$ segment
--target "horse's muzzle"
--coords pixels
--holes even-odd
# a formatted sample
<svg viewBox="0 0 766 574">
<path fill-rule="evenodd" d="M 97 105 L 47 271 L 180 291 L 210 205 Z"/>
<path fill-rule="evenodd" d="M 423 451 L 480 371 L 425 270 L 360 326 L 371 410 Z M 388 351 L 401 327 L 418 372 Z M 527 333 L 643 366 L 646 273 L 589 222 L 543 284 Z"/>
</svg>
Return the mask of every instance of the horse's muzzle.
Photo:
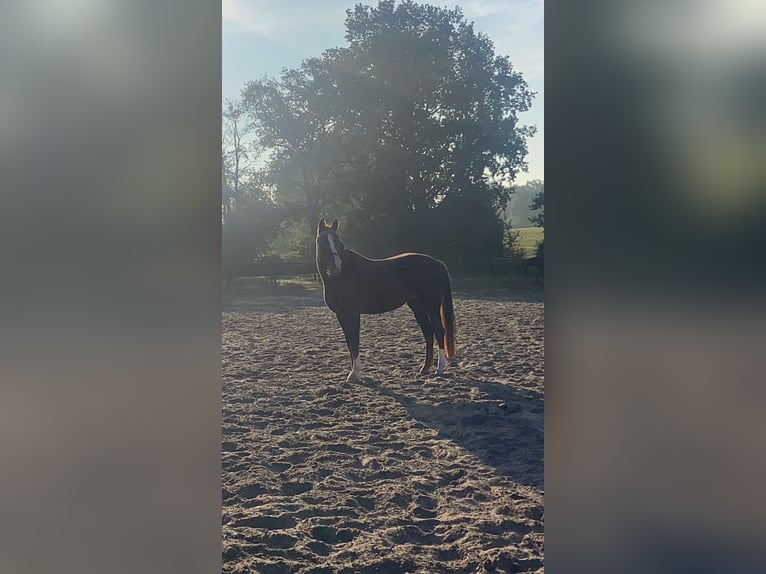
<svg viewBox="0 0 766 574">
<path fill-rule="evenodd" d="M 332 266 L 328 267 L 327 272 L 328 276 L 336 276 L 341 273 L 342 265 L 342 259 L 337 255 L 333 255 L 333 260 Z"/>
</svg>

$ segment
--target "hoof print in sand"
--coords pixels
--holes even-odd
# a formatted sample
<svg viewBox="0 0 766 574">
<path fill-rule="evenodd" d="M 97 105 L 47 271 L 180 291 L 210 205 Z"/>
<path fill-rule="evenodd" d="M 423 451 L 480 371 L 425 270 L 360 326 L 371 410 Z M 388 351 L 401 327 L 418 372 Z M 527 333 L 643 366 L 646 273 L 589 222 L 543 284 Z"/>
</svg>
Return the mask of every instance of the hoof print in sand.
<svg viewBox="0 0 766 574">
<path fill-rule="evenodd" d="M 371 511 L 375 509 L 376 505 L 376 502 L 374 498 L 362 497 L 357 497 L 354 501 L 359 507 L 367 511 Z"/>
<path fill-rule="evenodd" d="M 339 571 L 333 567 L 323 566 L 317 566 L 315 567 L 311 567 L 307 569 L 300 571 L 300 574 L 335 574 Z"/>
<path fill-rule="evenodd" d="M 328 556 L 331 552 L 332 548 L 325 543 L 315 540 L 307 543 L 306 547 L 310 550 L 315 554 L 322 556 Z"/>
<path fill-rule="evenodd" d="M 415 570 L 417 566 L 410 560 L 404 560 L 384 559 L 369 564 L 360 566 L 356 569 L 359 574 L 401 574 Z"/>
<path fill-rule="evenodd" d="M 257 528 L 269 530 L 282 530 L 294 528 L 297 523 L 295 519 L 287 515 L 280 516 L 256 516 L 238 519 L 234 524 L 235 527 L 244 527 Z"/>
<path fill-rule="evenodd" d="M 298 540 L 297 538 L 283 533 L 274 533 L 267 536 L 264 541 L 270 548 L 288 549 L 294 547 Z"/>
<path fill-rule="evenodd" d="M 282 494 L 286 496 L 296 496 L 307 492 L 313 489 L 314 485 L 310 482 L 287 482 L 282 485 L 281 490 Z"/>
<path fill-rule="evenodd" d="M 264 494 L 270 493 L 270 489 L 263 486 L 259 484 L 252 484 L 244 487 L 239 490 L 239 497 L 243 499 L 252 499 Z"/>
<path fill-rule="evenodd" d="M 494 573 L 513 574 L 519 573 L 527 571 L 519 562 L 515 560 L 506 552 L 501 552 L 496 555 L 485 559 L 481 565 L 481 571 Z"/>
<path fill-rule="evenodd" d="M 353 529 L 344 528 L 340 529 L 330 526 L 317 526 L 312 528 L 310 533 L 311 537 L 322 542 L 329 544 L 346 543 L 352 541 L 358 533 Z"/>
<path fill-rule="evenodd" d="M 249 570 L 252 572 L 257 572 L 260 574 L 291 574 L 293 571 L 292 566 L 286 562 L 271 562 L 259 561 L 253 564 L 253 569 Z"/>
</svg>

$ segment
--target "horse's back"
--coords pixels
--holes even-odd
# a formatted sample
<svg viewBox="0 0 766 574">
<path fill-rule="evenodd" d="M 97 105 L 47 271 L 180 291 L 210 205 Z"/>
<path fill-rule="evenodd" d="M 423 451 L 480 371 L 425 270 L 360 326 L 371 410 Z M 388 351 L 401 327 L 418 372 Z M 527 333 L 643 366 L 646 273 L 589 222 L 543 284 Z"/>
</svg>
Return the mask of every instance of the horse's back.
<svg viewBox="0 0 766 574">
<path fill-rule="evenodd" d="M 441 277 L 446 269 L 446 265 L 433 257 L 422 253 L 408 253 L 399 254 L 379 261 L 389 262 L 397 268 L 409 272 L 416 273 L 418 272 L 432 274 Z"/>
<path fill-rule="evenodd" d="M 415 295 L 420 297 L 425 296 L 439 297 L 449 281 L 446 265 L 442 262 L 428 255 L 419 253 L 404 253 L 382 260 L 388 263 L 395 272 Z"/>
</svg>

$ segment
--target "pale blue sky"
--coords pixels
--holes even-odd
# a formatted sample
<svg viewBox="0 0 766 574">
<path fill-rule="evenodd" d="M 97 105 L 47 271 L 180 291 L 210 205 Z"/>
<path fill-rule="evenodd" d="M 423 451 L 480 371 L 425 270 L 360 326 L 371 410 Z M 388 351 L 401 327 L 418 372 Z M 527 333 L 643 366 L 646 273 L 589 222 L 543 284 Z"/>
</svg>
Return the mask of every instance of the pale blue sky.
<svg viewBox="0 0 766 574">
<path fill-rule="evenodd" d="M 345 10 L 354 6 L 360 0 L 222 0 L 223 20 L 222 75 L 222 93 L 224 99 L 237 99 L 245 82 L 267 75 L 278 76 L 281 70 L 298 66 L 303 59 L 320 55 L 323 50 L 345 45 Z M 451 8 L 461 6 L 466 19 L 475 23 L 475 29 L 484 33 L 494 42 L 496 53 L 509 56 L 514 67 L 523 74 L 532 91 L 537 93 L 531 110 L 521 116 L 523 123 L 537 126 L 539 132 L 528 141 L 529 153 L 527 157 L 530 172 L 520 174 L 515 183 L 522 183 L 530 179 L 544 179 L 543 111 L 544 103 L 544 53 L 543 0 L 474 0 L 463 2 L 443 3 L 436 0 L 430 4 Z M 364 4 L 377 5 L 377 0 L 367 0 Z"/>
</svg>

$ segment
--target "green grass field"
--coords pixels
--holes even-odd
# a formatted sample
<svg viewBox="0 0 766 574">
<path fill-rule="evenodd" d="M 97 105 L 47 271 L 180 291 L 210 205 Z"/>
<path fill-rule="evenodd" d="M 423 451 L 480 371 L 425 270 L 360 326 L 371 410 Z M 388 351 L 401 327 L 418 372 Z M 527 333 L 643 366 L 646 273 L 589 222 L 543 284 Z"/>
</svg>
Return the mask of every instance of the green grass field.
<svg viewBox="0 0 766 574">
<path fill-rule="evenodd" d="M 544 229 L 540 227 L 526 227 L 524 228 L 516 228 L 520 232 L 519 239 L 519 245 L 524 251 L 527 257 L 531 257 L 535 255 L 535 250 L 538 243 L 543 239 L 544 233 Z"/>
</svg>

